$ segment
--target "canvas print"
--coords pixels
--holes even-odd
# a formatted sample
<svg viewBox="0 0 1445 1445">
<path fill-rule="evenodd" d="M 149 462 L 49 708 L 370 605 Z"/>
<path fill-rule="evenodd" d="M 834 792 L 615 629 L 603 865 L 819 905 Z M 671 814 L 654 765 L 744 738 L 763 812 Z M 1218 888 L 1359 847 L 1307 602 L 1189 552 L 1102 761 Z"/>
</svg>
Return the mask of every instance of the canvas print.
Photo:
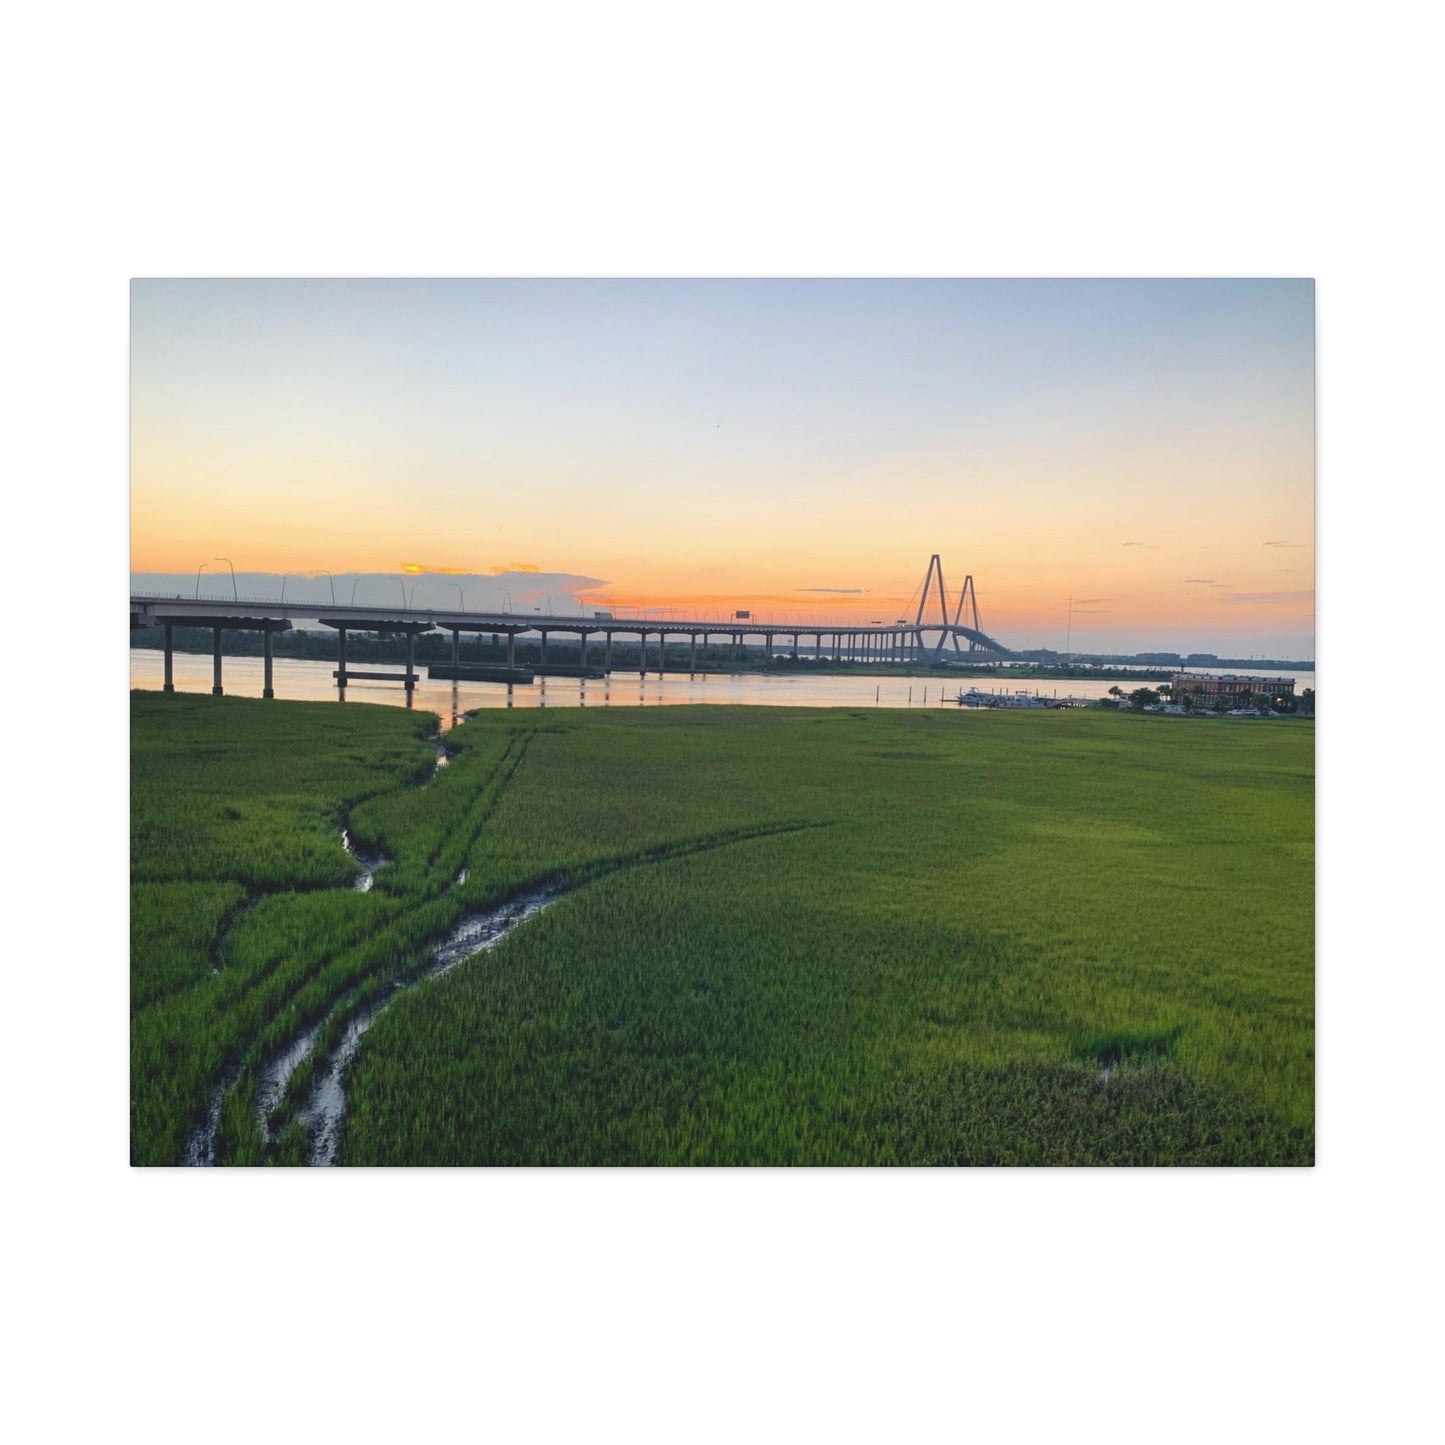
<svg viewBox="0 0 1445 1445">
<path fill-rule="evenodd" d="M 131 1162 L 141 1166 L 1297 1166 L 1314 1161 L 1314 286 L 1308 279 L 135 280 L 131 296 Z"/>
</svg>

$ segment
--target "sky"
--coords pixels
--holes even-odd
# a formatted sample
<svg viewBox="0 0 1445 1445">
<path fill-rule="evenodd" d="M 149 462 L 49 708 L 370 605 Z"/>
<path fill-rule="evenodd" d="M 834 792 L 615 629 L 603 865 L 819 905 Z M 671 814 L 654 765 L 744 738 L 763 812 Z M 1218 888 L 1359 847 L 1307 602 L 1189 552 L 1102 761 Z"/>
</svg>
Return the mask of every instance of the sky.
<svg viewBox="0 0 1445 1445">
<path fill-rule="evenodd" d="M 940 280 L 212 281 L 138 280 L 132 283 L 131 569 L 161 589 L 229 596 L 231 564 L 257 595 L 326 597 L 334 576 L 358 599 L 399 601 L 398 586 L 443 606 L 513 605 L 721 616 L 743 608 L 778 622 L 912 617 L 930 554 L 940 554 L 950 595 L 972 574 L 984 629 L 1012 648 L 1205 651 L 1225 656 L 1314 657 L 1314 288 L 1311 280 L 975 281 Z"/>
</svg>

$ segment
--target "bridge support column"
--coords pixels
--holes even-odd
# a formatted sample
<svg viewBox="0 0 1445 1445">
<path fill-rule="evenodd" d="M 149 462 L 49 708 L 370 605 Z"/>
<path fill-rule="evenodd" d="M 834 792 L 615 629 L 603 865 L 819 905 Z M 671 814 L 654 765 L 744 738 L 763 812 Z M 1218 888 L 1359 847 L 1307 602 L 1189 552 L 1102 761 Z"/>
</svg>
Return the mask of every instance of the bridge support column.
<svg viewBox="0 0 1445 1445">
<path fill-rule="evenodd" d="M 693 633 L 691 637 L 690 664 L 690 674 L 695 675 L 696 671 L 697 653 L 697 645 L 698 641 L 697 634 Z"/>
<path fill-rule="evenodd" d="M 612 668 L 612 647 L 613 635 L 610 629 L 605 632 L 604 661 L 604 671 L 610 675 Z"/>
<path fill-rule="evenodd" d="M 173 675 L 173 624 L 167 622 L 164 626 L 164 670 L 163 691 L 168 693 L 174 691 Z"/>
<path fill-rule="evenodd" d="M 545 669 L 547 658 L 547 640 L 548 634 L 544 628 L 541 632 L 540 655 L 540 666 Z"/>
<path fill-rule="evenodd" d="M 274 698 L 273 679 L 273 637 L 271 629 L 267 628 L 263 631 L 264 664 L 263 675 L 263 698 Z"/>
<path fill-rule="evenodd" d="M 665 670 L 665 647 L 667 636 L 666 631 L 659 631 L 659 656 L 656 670 L 659 680 L 663 677 Z"/>
<path fill-rule="evenodd" d="M 406 672 L 404 682 L 405 690 L 410 694 L 414 689 L 416 681 L 414 666 L 414 657 L 415 631 L 409 627 L 406 632 Z"/>
<path fill-rule="evenodd" d="M 645 679 L 647 672 L 647 633 L 643 630 L 639 635 L 639 669 L 640 679 Z"/>
<path fill-rule="evenodd" d="M 586 630 L 579 630 L 580 645 L 579 649 L 580 655 L 580 664 L 585 673 L 588 663 L 589 641 L 590 633 Z"/>
<path fill-rule="evenodd" d="M 454 670 L 460 665 L 459 642 L 460 630 L 454 627 L 452 642 L 452 666 Z"/>
<path fill-rule="evenodd" d="M 213 680 L 212 695 L 219 696 L 223 694 L 222 679 L 222 629 L 216 626 L 213 630 Z"/>
<path fill-rule="evenodd" d="M 339 647 L 338 656 L 337 687 L 339 691 L 344 691 L 347 680 L 346 670 L 347 658 L 347 630 L 344 626 L 338 629 L 338 643 Z"/>
<path fill-rule="evenodd" d="M 508 671 L 514 669 L 515 665 L 515 629 L 507 631 L 507 648 L 506 657 Z"/>
</svg>

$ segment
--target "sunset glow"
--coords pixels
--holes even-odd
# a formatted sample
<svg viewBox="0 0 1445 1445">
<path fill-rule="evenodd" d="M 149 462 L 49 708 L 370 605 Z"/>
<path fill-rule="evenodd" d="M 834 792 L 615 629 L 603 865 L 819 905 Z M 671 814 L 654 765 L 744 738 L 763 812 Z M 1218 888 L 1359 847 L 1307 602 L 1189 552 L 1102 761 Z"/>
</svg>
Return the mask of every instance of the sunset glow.
<svg viewBox="0 0 1445 1445">
<path fill-rule="evenodd" d="M 1313 284 L 1307 281 L 899 282 L 202 282 L 136 281 L 133 290 L 131 569 L 188 579 L 220 553 L 244 573 L 405 576 L 443 601 L 450 579 L 565 575 L 568 611 L 581 606 L 695 609 L 700 617 L 748 607 L 787 621 L 901 618 L 937 551 L 952 594 L 973 575 L 985 629 L 1010 646 L 1097 651 L 1154 648 L 1297 657 L 1313 656 Z"/>
</svg>

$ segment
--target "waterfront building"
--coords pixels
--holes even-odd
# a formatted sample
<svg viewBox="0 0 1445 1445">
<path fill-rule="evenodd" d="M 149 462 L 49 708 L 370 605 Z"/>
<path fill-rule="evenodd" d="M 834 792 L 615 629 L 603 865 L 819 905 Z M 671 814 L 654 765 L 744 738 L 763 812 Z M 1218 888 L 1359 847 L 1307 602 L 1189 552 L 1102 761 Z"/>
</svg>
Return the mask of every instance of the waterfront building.
<svg viewBox="0 0 1445 1445">
<path fill-rule="evenodd" d="M 1179 672 L 1174 675 L 1171 686 L 1174 700 L 1198 709 L 1224 710 L 1252 706 L 1271 708 L 1294 696 L 1295 679 L 1242 674 L 1211 675 L 1199 673 Z"/>
</svg>

